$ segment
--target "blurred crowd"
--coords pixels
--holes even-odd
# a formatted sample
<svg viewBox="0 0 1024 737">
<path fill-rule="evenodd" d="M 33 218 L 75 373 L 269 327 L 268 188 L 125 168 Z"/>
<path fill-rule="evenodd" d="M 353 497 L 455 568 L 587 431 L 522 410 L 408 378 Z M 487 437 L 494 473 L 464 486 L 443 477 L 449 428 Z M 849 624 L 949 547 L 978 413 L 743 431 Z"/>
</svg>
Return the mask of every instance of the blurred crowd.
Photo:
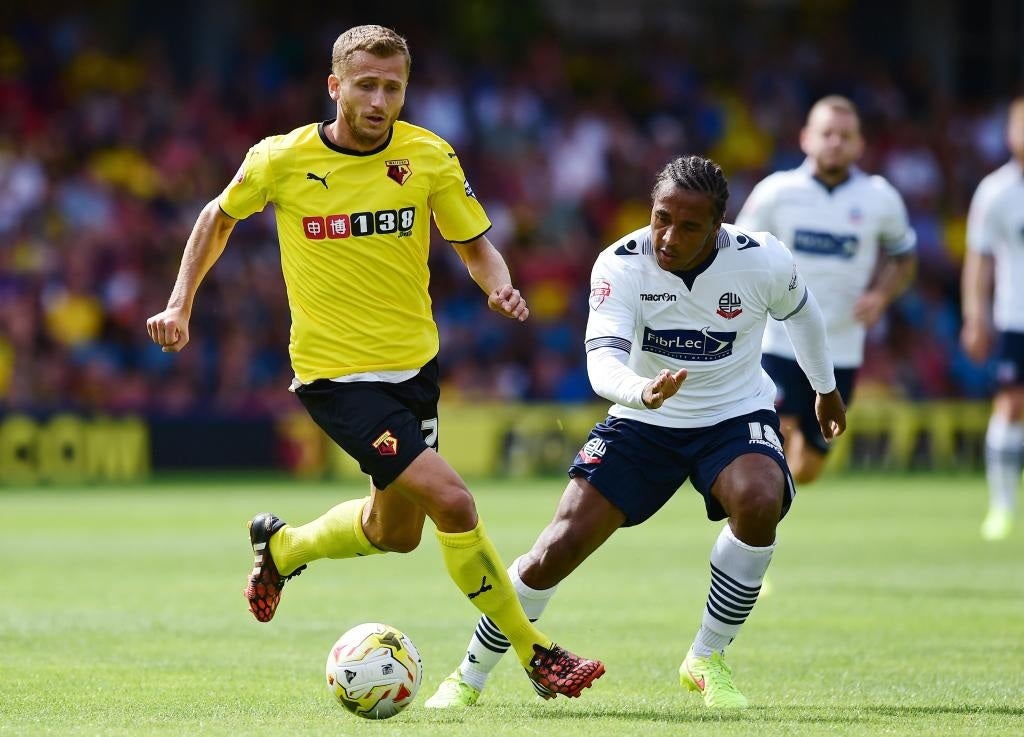
<svg viewBox="0 0 1024 737">
<path fill-rule="evenodd" d="M 682 152 L 703 152 L 721 163 L 731 182 L 730 220 L 755 182 L 774 170 L 799 165 L 798 133 L 809 105 L 824 93 L 845 93 L 861 107 L 868 147 L 862 168 L 885 175 L 905 197 L 919 240 L 921 265 L 918 283 L 871 333 L 861 387 L 910 398 L 982 396 L 988 389 L 986 367 L 972 364 L 959 350 L 959 278 L 967 205 L 979 179 L 1007 159 L 1003 136 L 1006 99 L 961 103 L 930 91 L 925 72 L 911 66 L 894 71 L 841 38 L 760 46 L 757 38 L 697 53 L 688 45 L 657 41 L 597 47 L 569 44 L 551 32 L 525 37 L 515 55 L 494 53 L 485 44 L 454 50 L 444 38 L 395 26 L 412 41 L 413 71 L 404 119 L 433 129 L 452 144 L 494 225 L 489 238 L 502 250 L 533 312 L 525 325 L 494 318 L 451 248 L 436 235 L 431 254 L 433 307 L 441 332 L 445 400 L 594 400 L 586 375 L 583 346 L 590 267 L 597 253 L 616 237 L 647 222 L 652 175 L 670 158 Z M 309 35 L 249 32 L 207 72 L 176 65 L 174 41 L 154 31 L 136 34 L 129 44 L 107 45 L 97 25 L 72 17 L 0 29 L 0 409 L 136 411 L 173 415 L 213 412 L 254 416 L 294 408 L 287 355 L 289 320 L 271 209 L 238 224 L 227 249 L 201 288 L 191 324 L 192 344 L 181 354 L 164 354 L 146 338 L 145 317 L 164 308 L 190 228 L 202 207 L 222 190 L 251 144 L 266 136 L 334 115 L 325 87 L 331 41 L 343 27 L 322 28 Z"/>
</svg>

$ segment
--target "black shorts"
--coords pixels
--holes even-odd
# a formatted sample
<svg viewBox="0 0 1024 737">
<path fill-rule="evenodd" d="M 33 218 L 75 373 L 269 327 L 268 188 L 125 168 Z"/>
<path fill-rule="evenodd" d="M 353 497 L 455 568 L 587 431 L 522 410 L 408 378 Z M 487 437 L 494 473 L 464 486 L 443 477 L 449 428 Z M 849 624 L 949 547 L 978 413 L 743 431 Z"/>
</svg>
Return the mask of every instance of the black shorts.
<svg viewBox="0 0 1024 737">
<path fill-rule="evenodd" d="M 440 393 L 438 382 L 438 364 L 436 358 L 425 365 L 415 377 L 400 383 L 374 382 L 355 382 L 345 383 L 322 379 L 297 388 L 296 393 L 311 416 L 333 441 L 358 462 L 362 471 L 370 476 L 376 489 L 385 489 L 428 447 L 438 449 L 438 404 Z"/>
<path fill-rule="evenodd" d="M 786 479 L 781 516 L 785 516 L 795 495 L 795 487 L 781 447 L 778 417 L 774 411 L 763 410 L 724 421 L 710 427 L 692 428 L 669 428 L 611 416 L 593 428 L 586 443 L 569 469 L 569 476 L 584 478 L 626 515 L 625 527 L 640 524 L 658 511 L 689 477 L 694 488 L 704 497 L 707 516 L 710 520 L 719 520 L 728 516 L 710 490 L 721 471 L 737 457 L 751 453 L 767 455 L 776 461 L 783 470 Z"/>
<path fill-rule="evenodd" d="M 762 357 L 762 366 L 772 379 L 776 386 L 777 392 L 775 404 L 777 412 L 781 415 L 795 416 L 801 433 L 807 442 L 823 454 L 827 454 L 831 447 L 822 435 L 815 411 L 816 394 L 799 365 L 795 360 L 765 353 Z M 834 372 L 839 392 L 845 404 L 849 406 L 857 370 L 852 368 L 836 368 Z"/>
<path fill-rule="evenodd" d="M 997 389 L 1004 389 L 1024 385 L 1024 333 L 1007 331 L 998 333 L 998 342 L 995 359 L 995 382 Z"/>
</svg>

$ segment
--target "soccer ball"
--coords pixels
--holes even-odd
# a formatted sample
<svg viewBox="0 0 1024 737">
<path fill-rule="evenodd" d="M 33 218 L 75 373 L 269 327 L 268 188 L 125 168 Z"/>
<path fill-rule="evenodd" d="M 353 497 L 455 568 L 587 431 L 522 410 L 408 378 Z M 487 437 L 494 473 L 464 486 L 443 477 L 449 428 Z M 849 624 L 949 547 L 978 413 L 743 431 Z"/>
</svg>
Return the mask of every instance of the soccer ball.
<svg viewBox="0 0 1024 737">
<path fill-rule="evenodd" d="M 326 680 L 328 689 L 343 707 L 358 716 L 370 719 L 386 719 L 398 714 L 412 702 L 419 688 L 422 663 L 417 650 L 408 636 L 392 626 L 379 623 L 364 623 L 350 629 L 339 638 L 328 654 L 326 665 Z"/>
</svg>

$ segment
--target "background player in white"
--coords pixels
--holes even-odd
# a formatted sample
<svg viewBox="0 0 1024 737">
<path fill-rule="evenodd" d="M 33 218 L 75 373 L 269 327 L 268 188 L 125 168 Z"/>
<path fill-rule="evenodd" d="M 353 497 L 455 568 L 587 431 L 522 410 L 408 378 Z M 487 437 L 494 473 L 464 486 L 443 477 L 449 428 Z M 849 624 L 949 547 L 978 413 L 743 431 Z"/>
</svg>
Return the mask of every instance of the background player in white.
<svg viewBox="0 0 1024 737">
<path fill-rule="evenodd" d="M 865 149 L 857 109 L 850 100 L 832 94 L 813 104 L 799 140 L 807 159 L 800 168 L 771 174 L 754 188 L 737 217 L 736 226 L 749 231 L 770 231 L 790 248 L 803 278 L 818 300 L 824 315 L 839 390 L 846 404 L 850 402 L 855 375 L 862 362 L 866 330 L 881 318 L 889 304 L 909 286 L 916 271 L 916 235 L 910 226 L 901 196 L 883 177 L 866 174 L 854 165 Z M 772 319 L 765 329 L 763 365 L 778 387 L 776 402 L 784 435 L 787 460 L 797 484 L 814 481 L 824 468 L 828 446 L 817 427 L 814 411 L 814 394 L 796 362 L 793 348 L 783 326 Z"/>
<path fill-rule="evenodd" d="M 528 552 L 508 569 L 528 617 L 538 618 L 560 582 L 622 526 L 638 525 L 657 511 L 688 478 L 704 498 L 709 520 L 728 519 L 710 553 L 711 585 L 701 625 L 679 671 L 683 687 L 701 691 L 706 705 L 716 708 L 744 708 L 748 701 L 736 688 L 722 654 L 752 610 L 775 546 L 776 526 L 789 507 L 795 492 L 778 435 L 778 418 L 773 408 L 774 386 L 760 364 L 762 334 L 769 315 L 789 325 L 798 358 L 817 392 L 821 433 L 830 440 L 845 429 L 845 408 L 836 388 L 821 311 L 796 270 L 791 253 L 768 233 L 747 234 L 722 223 L 729 186 L 718 164 L 696 155 L 672 160 L 656 177 L 650 225 L 627 235 L 601 253 L 594 266 L 586 340 L 589 376 L 596 392 L 614 402 L 606 421 L 596 426 L 569 470 L 570 480 L 553 519 Z M 510 645 L 490 618 L 480 618 L 462 663 L 425 704 L 431 708 L 466 707 L 477 701 L 487 675 Z"/>
<path fill-rule="evenodd" d="M 997 342 L 996 391 L 986 437 L 986 470 L 990 498 L 989 511 L 982 526 L 982 536 L 988 540 L 1002 540 L 1012 532 L 1017 493 L 1024 464 L 1024 96 L 1011 102 L 1007 128 L 1007 140 L 1012 156 L 1010 161 L 984 178 L 978 186 L 969 208 L 967 237 L 968 249 L 962 275 L 962 306 L 963 312 L 962 345 L 970 357 L 977 361 L 984 360 Z"/>
</svg>

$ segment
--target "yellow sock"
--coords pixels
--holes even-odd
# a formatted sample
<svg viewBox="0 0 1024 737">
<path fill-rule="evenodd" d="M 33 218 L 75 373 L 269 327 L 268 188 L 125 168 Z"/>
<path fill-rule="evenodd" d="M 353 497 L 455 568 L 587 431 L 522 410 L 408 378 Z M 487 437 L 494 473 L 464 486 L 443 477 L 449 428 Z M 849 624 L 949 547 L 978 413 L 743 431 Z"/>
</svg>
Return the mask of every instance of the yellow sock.
<svg viewBox="0 0 1024 737">
<path fill-rule="evenodd" d="M 457 533 L 435 532 L 441 547 L 444 562 L 451 578 L 477 609 L 488 616 L 500 628 L 515 650 L 522 665 L 527 668 L 534 655 L 533 646 L 536 642 L 548 649 L 553 642 L 540 632 L 528 619 L 522 608 L 504 565 L 484 529 L 482 521 L 478 521 L 477 527 L 467 532 Z"/>
<path fill-rule="evenodd" d="M 369 502 L 370 496 L 344 502 L 335 506 L 315 520 L 297 527 L 285 526 L 271 537 L 269 544 L 271 555 L 281 574 L 287 575 L 302 565 L 324 557 L 335 559 L 370 555 L 385 552 L 373 546 L 366 537 L 362 527 L 362 515 L 364 507 Z"/>
</svg>

